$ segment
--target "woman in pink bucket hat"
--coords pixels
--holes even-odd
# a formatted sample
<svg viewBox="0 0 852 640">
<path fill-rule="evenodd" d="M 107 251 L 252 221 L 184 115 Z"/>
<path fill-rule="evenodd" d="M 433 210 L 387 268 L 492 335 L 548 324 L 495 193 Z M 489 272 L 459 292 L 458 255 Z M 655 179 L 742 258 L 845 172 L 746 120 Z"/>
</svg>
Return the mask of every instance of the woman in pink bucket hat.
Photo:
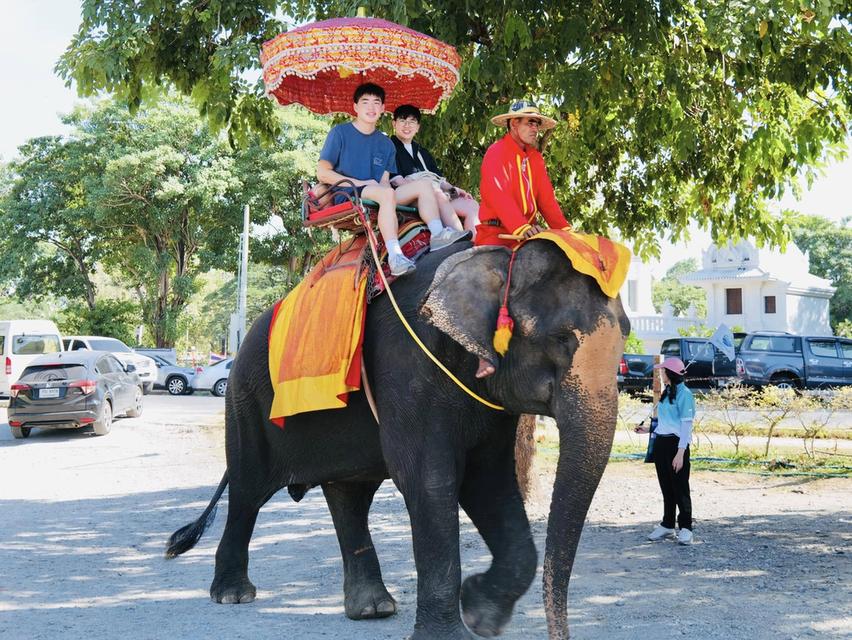
<svg viewBox="0 0 852 640">
<path fill-rule="evenodd" d="M 670 357 L 653 367 L 660 370 L 665 389 L 662 393 L 658 407 L 658 419 L 653 450 L 654 462 L 664 504 L 663 520 L 648 536 L 649 540 L 656 541 L 675 537 L 676 512 L 678 529 L 676 539 L 679 544 L 688 545 L 693 541 L 692 511 L 689 482 L 690 461 L 689 452 L 695 408 L 695 401 L 692 393 L 683 382 L 686 367 L 680 358 Z M 648 427 L 639 426 L 635 429 L 639 433 L 648 433 Z"/>
</svg>

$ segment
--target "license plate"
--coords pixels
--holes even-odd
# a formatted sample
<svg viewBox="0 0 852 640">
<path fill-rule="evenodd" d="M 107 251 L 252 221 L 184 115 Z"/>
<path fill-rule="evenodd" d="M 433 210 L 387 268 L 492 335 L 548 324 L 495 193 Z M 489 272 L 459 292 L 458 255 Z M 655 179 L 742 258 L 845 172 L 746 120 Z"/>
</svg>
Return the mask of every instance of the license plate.
<svg viewBox="0 0 852 640">
<path fill-rule="evenodd" d="M 39 399 L 58 398 L 60 394 L 59 395 L 60 389 L 58 388 L 44 388 L 39 390 Z"/>
</svg>

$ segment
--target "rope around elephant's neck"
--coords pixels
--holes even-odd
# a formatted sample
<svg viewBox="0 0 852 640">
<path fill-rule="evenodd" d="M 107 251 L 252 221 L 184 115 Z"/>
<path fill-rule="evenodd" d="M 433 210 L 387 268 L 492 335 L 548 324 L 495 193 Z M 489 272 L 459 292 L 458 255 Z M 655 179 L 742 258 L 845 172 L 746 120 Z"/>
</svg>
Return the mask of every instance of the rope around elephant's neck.
<svg viewBox="0 0 852 640">
<path fill-rule="evenodd" d="M 404 317 L 394 297 L 383 271 L 377 251 L 377 241 L 372 229 L 363 213 L 363 206 L 359 210 L 359 215 L 366 231 L 371 254 L 375 262 L 378 274 L 383 284 L 390 301 L 399 319 L 414 341 L 425 354 L 440 369 L 460 388 L 470 396 L 486 406 L 496 410 L 503 411 L 504 407 L 493 403 L 483 398 L 470 389 L 449 370 L 428 348 L 420 339 Z"/>
</svg>

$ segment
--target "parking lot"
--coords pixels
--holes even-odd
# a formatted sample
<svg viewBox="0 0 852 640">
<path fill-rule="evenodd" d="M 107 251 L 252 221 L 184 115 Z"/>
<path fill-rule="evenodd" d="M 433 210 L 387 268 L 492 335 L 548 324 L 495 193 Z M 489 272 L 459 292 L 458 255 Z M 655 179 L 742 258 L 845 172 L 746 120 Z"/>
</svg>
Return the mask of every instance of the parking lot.
<svg viewBox="0 0 852 640">
<path fill-rule="evenodd" d="M 0 639 L 103 640 L 121 637 L 161 640 L 190 637 L 402 640 L 413 628 L 416 586 L 408 521 L 402 499 L 389 482 L 379 489 L 371 515 L 371 527 L 387 585 L 401 606 L 398 615 L 382 621 L 352 622 L 343 615 L 340 557 L 332 523 L 320 491 L 312 490 L 298 506 L 282 491 L 262 510 L 251 545 L 250 575 L 258 587 L 258 601 L 248 605 L 215 605 L 206 596 L 228 504 L 223 498 L 218 519 L 195 549 L 175 560 L 163 560 L 164 543 L 172 531 L 200 515 L 224 469 L 222 427 L 224 400 L 204 394 L 174 397 L 159 392 L 146 397 L 142 418 L 117 420 L 111 433 L 100 438 L 83 431 L 35 432 L 26 440 L 13 440 L 0 408 Z M 852 586 L 846 577 L 852 570 L 852 481 L 761 477 L 739 474 L 696 472 L 692 478 L 698 543 L 691 547 L 644 542 L 644 536 L 657 519 L 657 488 L 652 469 L 637 463 L 614 463 L 609 466 L 589 514 L 570 590 L 572 638 L 636 639 L 685 634 L 706 640 L 850 637 Z M 502 638 L 546 638 L 539 573 Z M 462 516 L 462 560 L 464 575 L 487 568 L 489 554 L 469 522 Z M 549 470 L 539 472 L 540 500 L 532 506 L 534 535 L 540 556 L 543 552 Z M 678 613 L 655 604 L 663 597 L 677 601 Z"/>
</svg>

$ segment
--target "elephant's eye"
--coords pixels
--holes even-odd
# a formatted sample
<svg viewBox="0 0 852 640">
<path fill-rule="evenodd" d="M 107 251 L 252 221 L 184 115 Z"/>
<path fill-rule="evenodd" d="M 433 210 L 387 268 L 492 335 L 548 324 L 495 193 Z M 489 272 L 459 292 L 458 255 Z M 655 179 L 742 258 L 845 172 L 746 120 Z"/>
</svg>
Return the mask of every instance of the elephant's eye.
<svg viewBox="0 0 852 640">
<path fill-rule="evenodd" d="M 568 331 L 558 333 L 553 336 L 556 341 L 561 344 L 566 345 L 570 345 L 576 342 L 576 338 L 573 333 Z"/>
</svg>

